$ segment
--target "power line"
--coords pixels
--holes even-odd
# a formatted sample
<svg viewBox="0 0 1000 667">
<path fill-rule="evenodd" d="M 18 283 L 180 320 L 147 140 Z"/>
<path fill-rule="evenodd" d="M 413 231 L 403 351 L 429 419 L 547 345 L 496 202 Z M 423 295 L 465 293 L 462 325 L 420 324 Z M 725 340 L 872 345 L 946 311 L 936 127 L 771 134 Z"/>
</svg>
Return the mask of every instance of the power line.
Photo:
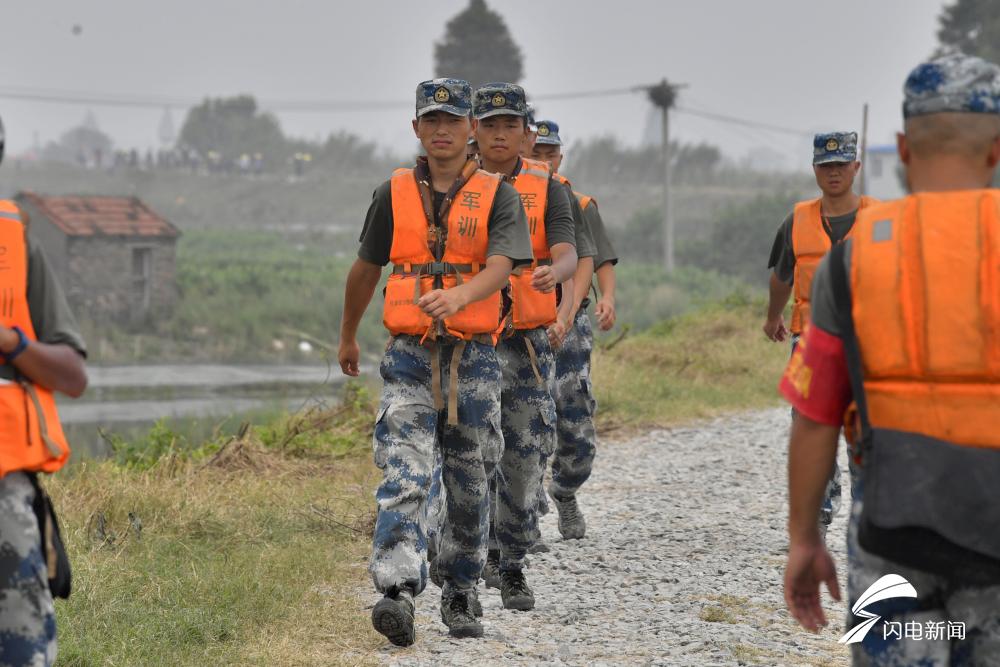
<svg viewBox="0 0 1000 667">
<path fill-rule="evenodd" d="M 16 87 L 1 87 L 0 99 L 13 99 L 46 103 L 160 109 L 164 107 L 190 107 L 198 105 L 209 96 L 200 99 L 149 94 L 145 95 L 56 90 Z M 406 108 L 411 102 L 400 100 L 265 100 L 260 101 L 261 107 L 278 112 L 300 112 L 309 113 L 386 111 Z M 673 111 L 715 121 L 802 137 L 811 137 L 813 133 L 690 107 L 676 106 Z M 551 101 L 607 97 L 632 94 L 648 91 L 649 85 L 636 85 L 635 86 L 597 90 L 555 93 L 532 96 L 532 100 Z"/>
</svg>

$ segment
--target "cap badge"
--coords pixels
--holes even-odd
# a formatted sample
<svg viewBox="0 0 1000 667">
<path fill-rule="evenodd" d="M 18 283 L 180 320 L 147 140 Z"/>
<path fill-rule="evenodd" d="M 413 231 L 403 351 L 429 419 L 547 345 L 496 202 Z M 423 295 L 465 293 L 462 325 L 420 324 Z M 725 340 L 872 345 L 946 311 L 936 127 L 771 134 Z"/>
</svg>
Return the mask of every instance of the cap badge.
<svg viewBox="0 0 1000 667">
<path fill-rule="evenodd" d="M 837 151 L 840 147 L 839 143 L 835 138 L 830 138 L 826 144 L 826 151 L 830 152 Z"/>
<path fill-rule="evenodd" d="M 539 136 L 548 136 L 550 133 L 550 129 L 548 125 L 543 124 L 538 126 L 537 132 Z"/>
<path fill-rule="evenodd" d="M 436 89 L 434 93 L 434 98 L 435 102 L 440 103 L 445 103 L 449 102 L 451 97 L 450 93 L 446 87 L 442 86 Z"/>
<path fill-rule="evenodd" d="M 491 101 L 493 107 L 502 107 L 506 105 L 506 99 L 504 95 L 500 93 L 496 93 L 493 97 Z"/>
</svg>

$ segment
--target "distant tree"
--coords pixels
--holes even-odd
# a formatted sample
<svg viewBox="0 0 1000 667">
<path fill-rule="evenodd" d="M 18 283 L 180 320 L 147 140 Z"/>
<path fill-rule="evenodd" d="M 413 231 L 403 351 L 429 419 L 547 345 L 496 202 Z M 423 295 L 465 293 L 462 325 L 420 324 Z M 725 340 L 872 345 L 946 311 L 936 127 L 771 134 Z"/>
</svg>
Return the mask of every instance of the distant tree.
<svg viewBox="0 0 1000 667">
<path fill-rule="evenodd" d="M 189 110 L 180 132 L 179 144 L 202 152 L 215 151 L 227 158 L 233 158 L 245 153 L 250 154 L 261 153 L 267 162 L 283 161 L 290 149 L 277 120 L 272 114 L 260 112 L 254 97 L 245 95 L 229 98 L 207 99 L 201 104 Z"/>
<path fill-rule="evenodd" d="M 43 158 L 51 160 L 83 164 L 91 163 L 97 160 L 102 160 L 110 154 L 113 147 L 113 143 L 110 137 L 101 131 L 92 123 L 87 123 L 73 128 L 63 133 L 57 142 L 50 143 L 43 151 Z"/>
<path fill-rule="evenodd" d="M 513 39 L 501 15 L 489 9 L 484 0 L 470 0 L 468 7 L 450 20 L 447 24 L 443 40 L 435 44 L 435 70 L 437 76 L 461 78 L 470 82 L 473 87 L 494 81 L 517 82 L 523 78 L 523 57 L 520 49 Z"/>
<path fill-rule="evenodd" d="M 945 7 L 939 19 L 941 25 L 937 35 L 943 52 L 959 51 L 969 54 L 979 56 L 992 62 L 1000 62 L 1000 3 L 996 0 L 956 0 L 953 4 Z"/>
</svg>

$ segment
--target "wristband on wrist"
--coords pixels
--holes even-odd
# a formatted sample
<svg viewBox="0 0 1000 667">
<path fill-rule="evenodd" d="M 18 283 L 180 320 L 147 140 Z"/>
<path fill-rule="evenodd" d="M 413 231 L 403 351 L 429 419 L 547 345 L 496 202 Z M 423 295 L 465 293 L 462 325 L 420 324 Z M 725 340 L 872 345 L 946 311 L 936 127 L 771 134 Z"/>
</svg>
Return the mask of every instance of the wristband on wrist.
<svg viewBox="0 0 1000 667">
<path fill-rule="evenodd" d="M 0 358 L 2 358 L 4 364 L 11 364 L 17 356 L 19 356 L 26 348 L 29 342 L 27 337 L 21 328 L 17 326 L 15 326 L 11 329 L 18 334 L 18 343 L 14 349 L 8 353 L 0 352 Z"/>
</svg>

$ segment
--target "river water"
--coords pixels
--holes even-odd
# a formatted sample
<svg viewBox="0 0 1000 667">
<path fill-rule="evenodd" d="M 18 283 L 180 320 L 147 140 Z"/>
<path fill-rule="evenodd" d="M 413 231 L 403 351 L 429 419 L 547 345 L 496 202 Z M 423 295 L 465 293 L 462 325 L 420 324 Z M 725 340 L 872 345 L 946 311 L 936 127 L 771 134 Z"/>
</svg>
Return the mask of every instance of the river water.
<svg viewBox="0 0 1000 667">
<path fill-rule="evenodd" d="M 284 411 L 300 409 L 309 405 L 335 402 L 344 379 L 338 368 L 316 365 L 166 365 L 88 366 L 89 385 L 86 393 L 79 399 L 58 398 L 59 414 L 76 458 L 107 456 L 111 451 L 107 440 L 113 436 L 132 438 L 140 436 L 159 420 L 163 420 L 175 431 L 193 441 L 219 433 L 235 433 L 243 421 L 259 421 Z"/>
</svg>

